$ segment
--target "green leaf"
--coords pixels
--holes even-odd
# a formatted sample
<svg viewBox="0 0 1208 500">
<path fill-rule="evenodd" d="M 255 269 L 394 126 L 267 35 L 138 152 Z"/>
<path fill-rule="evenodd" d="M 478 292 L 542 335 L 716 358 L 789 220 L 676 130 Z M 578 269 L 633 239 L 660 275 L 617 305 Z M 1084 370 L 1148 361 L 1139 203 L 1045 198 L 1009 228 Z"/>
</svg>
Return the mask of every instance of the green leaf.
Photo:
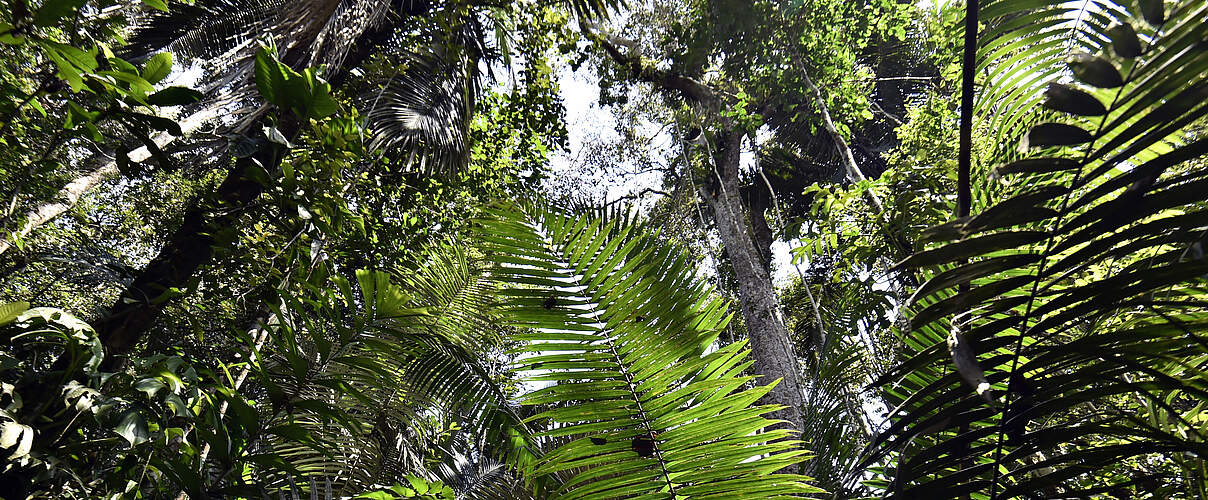
<svg viewBox="0 0 1208 500">
<path fill-rule="evenodd" d="M 6 22 L 0 21 L 0 33 L 4 33 L 0 37 L 0 43 L 8 45 L 20 45 L 25 42 L 25 37 L 19 35 L 15 36 L 12 33 L 14 27 L 10 24 Z"/>
<path fill-rule="evenodd" d="M 178 86 L 171 86 L 156 92 L 148 96 L 146 100 L 148 104 L 159 106 L 174 106 L 191 104 L 199 101 L 205 96 L 200 92 L 190 88 Z"/>
<path fill-rule="evenodd" d="M 168 156 L 153 139 L 142 133 L 138 132 L 133 134 L 148 150 L 151 156 L 159 164 L 160 168 L 170 172 L 173 168 L 171 160 Z M 172 293 L 165 293 L 161 298 L 165 299 L 176 296 Z"/>
<path fill-rule="evenodd" d="M 162 0 L 141 0 L 144 4 L 150 7 L 163 12 L 170 12 L 168 5 Z"/>
<path fill-rule="evenodd" d="M 132 446 L 140 444 L 149 440 L 150 436 L 146 421 L 140 412 L 134 409 L 129 409 L 122 414 L 119 422 L 113 430 L 122 437 Z"/>
<path fill-rule="evenodd" d="M 9 303 L 0 304 L 0 326 L 4 326 L 16 320 L 19 316 L 30 308 L 30 304 L 27 302 L 11 302 Z"/>
<path fill-rule="evenodd" d="M 1042 123 L 1031 128 L 1020 143 L 1020 150 L 1025 151 L 1031 148 L 1061 146 L 1071 146 L 1089 142 L 1093 138 L 1089 132 L 1077 126 L 1061 123 Z"/>
<path fill-rule="evenodd" d="M 162 52 L 154 55 L 146 62 L 142 75 L 145 80 L 153 84 L 158 83 L 168 76 L 171 73 L 173 65 L 173 56 L 171 52 Z"/>
<path fill-rule="evenodd" d="M 300 118 L 305 118 L 311 105 L 311 93 L 305 77 L 279 61 L 272 49 L 262 46 L 257 52 L 255 64 L 255 77 L 258 90 L 266 101 L 283 109 L 292 109 Z"/>
<path fill-rule="evenodd" d="M 69 45 L 53 42 L 46 41 L 45 44 L 51 47 L 73 66 L 84 72 L 89 72 L 97 69 L 98 65 L 95 53 L 91 52 Z"/>
<path fill-rule="evenodd" d="M 1108 112 L 1100 101 L 1082 90 L 1064 84 L 1052 83 L 1045 94 L 1047 98 L 1044 104 L 1046 108 L 1081 116 L 1102 116 Z"/>
<path fill-rule="evenodd" d="M 1102 57 L 1098 57 L 1085 53 L 1080 53 L 1072 56 L 1068 59 L 1068 65 L 1078 79 L 1088 84 L 1101 88 L 1114 88 L 1122 86 L 1124 82 L 1122 77 L 1116 67 L 1109 61 Z"/>
<path fill-rule="evenodd" d="M 149 126 L 152 130 L 167 131 L 172 135 L 178 137 L 183 135 L 183 131 L 178 123 L 174 120 L 167 118 L 149 114 L 136 112 L 127 112 L 123 115 Z"/>
<path fill-rule="evenodd" d="M 1121 57 L 1132 59 L 1139 56 L 1142 52 L 1141 44 L 1133 27 L 1127 22 L 1121 22 L 1108 29 L 1106 33 L 1112 43 L 1114 52 Z"/>
<path fill-rule="evenodd" d="M 144 378 L 134 383 L 134 389 L 145 393 L 148 398 L 152 398 L 161 390 L 167 388 L 165 384 L 159 380 L 154 378 Z"/>
<path fill-rule="evenodd" d="M 255 79 L 258 90 L 266 102 L 273 104 L 277 103 L 277 95 L 284 85 L 284 78 L 281 74 L 273 53 L 267 47 L 262 47 L 257 50 L 254 67 L 255 73 Z"/>
<path fill-rule="evenodd" d="M 426 494 L 430 488 L 428 481 L 415 476 L 409 475 L 405 477 L 413 490 L 418 494 Z"/>
<path fill-rule="evenodd" d="M 131 98 L 141 101 L 147 93 L 154 92 L 154 87 L 152 84 L 136 74 L 118 71 L 98 71 L 98 75 L 108 76 L 119 82 L 124 82 L 130 85 L 127 91 Z"/>
<path fill-rule="evenodd" d="M 276 104 L 280 107 L 293 110 L 296 115 L 301 118 L 309 118 L 314 99 L 311 92 L 311 88 L 305 78 L 296 74 L 290 74 L 289 68 L 278 62 L 281 72 L 285 77 L 283 85 L 277 93 L 278 100 Z"/>
<path fill-rule="evenodd" d="M 315 97 L 311 114 L 311 118 L 321 119 L 333 115 L 339 111 L 339 105 L 331 96 L 329 92 L 330 86 L 324 82 L 320 88 L 320 91 Z"/>
<path fill-rule="evenodd" d="M 85 109 L 73 101 L 68 101 L 68 112 L 65 117 L 64 128 L 69 130 L 74 128 L 78 125 L 92 122 L 100 115 L 99 111 L 90 111 Z"/>
<path fill-rule="evenodd" d="M 44 40 L 39 40 L 39 44 L 43 49 L 44 53 L 57 65 L 59 77 L 68 82 L 74 92 L 78 92 L 86 89 L 82 76 L 96 69 L 97 65 L 95 58 L 87 52 L 72 46 Z"/>
<path fill-rule="evenodd" d="M 37 11 L 34 16 L 34 25 L 41 27 L 48 27 L 53 25 L 62 19 L 72 14 L 85 4 L 88 0 L 45 0 Z"/>
</svg>

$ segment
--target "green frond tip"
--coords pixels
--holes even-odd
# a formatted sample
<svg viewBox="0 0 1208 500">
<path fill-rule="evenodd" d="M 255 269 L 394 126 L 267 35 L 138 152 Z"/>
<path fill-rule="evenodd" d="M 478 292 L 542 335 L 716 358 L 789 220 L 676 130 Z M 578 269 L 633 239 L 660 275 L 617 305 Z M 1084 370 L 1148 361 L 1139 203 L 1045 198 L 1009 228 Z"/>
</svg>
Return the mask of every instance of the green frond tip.
<svg viewBox="0 0 1208 500">
<path fill-rule="evenodd" d="M 808 454 L 786 429 L 769 430 L 776 422 L 763 417 L 777 407 L 755 405 L 771 386 L 752 386 L 753 378 L 742 374 L 750 364 L 745 341 L 721 346 L 715 340 L 730 318 L 725 305 L 697 277 L 692 263 L 680 248 L 654 237 L 638 222 L 567 216 L 535 203 L 494 207 L 490 218 L 479 221 L 487 253 L 497 259 L 493 273 L 515 286 L 503 292 L 508 321 L 522 329 L 516 369 L 525 373 L 532 389 L 521 400 L 541 410 L 527 422 L 545 427 L 534 436 L 548 443 L 549 452 L 528 465 L 528 477 L 565 476 L 555 498 L 573 499 L 634 498 L 783 498 L 821 493 L 806 476 L 774 473 L 805 459 Z"/>
</svg>

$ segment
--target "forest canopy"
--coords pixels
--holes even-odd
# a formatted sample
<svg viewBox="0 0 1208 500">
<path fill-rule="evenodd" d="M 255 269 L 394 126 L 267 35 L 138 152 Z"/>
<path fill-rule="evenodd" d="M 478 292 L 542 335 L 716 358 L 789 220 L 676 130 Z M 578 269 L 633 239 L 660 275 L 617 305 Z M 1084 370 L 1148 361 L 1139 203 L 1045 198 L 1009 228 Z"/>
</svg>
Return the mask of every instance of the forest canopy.
<svg viewBox="0 0 1208 500">
<path fill-rule="evenodd" d="M 1208 498 L 1208 3 L 1201 0 L 944 1 L 844 0 L 0 0 L 0 498 L 337 499 Z"/>
</svg>

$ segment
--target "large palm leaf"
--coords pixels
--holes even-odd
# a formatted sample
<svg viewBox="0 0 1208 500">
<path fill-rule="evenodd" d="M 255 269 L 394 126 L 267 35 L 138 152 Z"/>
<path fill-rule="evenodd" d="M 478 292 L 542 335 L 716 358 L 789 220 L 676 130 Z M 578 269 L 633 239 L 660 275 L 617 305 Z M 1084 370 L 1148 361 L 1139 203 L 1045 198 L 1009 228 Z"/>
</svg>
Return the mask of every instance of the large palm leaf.
<svg viewBox="0 0 1208 500">
<path fill-rule="evenodd" d="M 531 204 L 493 209 L 494 218 L 481 221 L 490 256 L 499 264 L 493 272 L 514 287 L 503 291 L 512 323 L 530 331 L 514 338 L 521 341 L 519 368 L 528 372 L 527 382 L 544 386 L 525 395 L 524 403 L 547 408 L 529 420 L 546 426 L 537 436 L 557 443 L 557 447 L 528 466 L 530 478 L 563 473 L 570 475 L 551 498 L 782 498 L 817 492 L 798 475 L 771 474 L 799 460 L 804 452 L 786 429 L 768 430 L 773 423 L 761 416 L 775 407 L 751 405 L 771 388 L 766 385 L 744 388 L 753 378 L 741 374 L 749 365 L 744 342 L 716 348 L 715 339 L 730 317 L 723 303 L 704 286 L 684 253 L 660 240 L 638 224 L 567 215 Z"/>
<path fill-rule="evenodd" d="M 1208 306 L 1205 284 L 1208 215 L 1204 201 L 1207 145 L 1201 126 L 1205 112 L 1208 26 L 1204 1 L 1126 4 L 998 1 L 980 7 L 989 28 L 980 37 L 979 67 L 991 75 L 980 97 L 981 126 L 1001 140 L 1024 135 L 1018 152 L 1006 142 L 993 156 L 1004 163 L 994 170 L 1003 183 L 981 193 L 990 203 L 981 213 L 929 230 L 932 240 L 957 240 L 918 252 L 900 265 L 925 270 L 931 277 L 913 296 L 912 332 L 905 339 L 910 358 L 883 377 L 887 395 L 897 406 L 890 426 L 875 442 L 869 462 L 889 457 L 887 493 L 899 497 L 978 495 L 986 498 L 1084 496 L 1111 491 L 1116 495 L 1168 497 L 1200 489 L 1184 471 L 1202 469 L 1208 431 L 1199 412 L 1207 392 Z"/>
<path fill-rule="evenodd" d="M 371 147 L 401 161 L 408 169 L 424 172 L 457 170 L 467 162 L 469 122 L 481 84 L 478 69 L 480 58 L 477 52 L 439 47 L 431 53 L 407 55 L 402 71 L 390 76 L 362 97 Z"/>
</svg>

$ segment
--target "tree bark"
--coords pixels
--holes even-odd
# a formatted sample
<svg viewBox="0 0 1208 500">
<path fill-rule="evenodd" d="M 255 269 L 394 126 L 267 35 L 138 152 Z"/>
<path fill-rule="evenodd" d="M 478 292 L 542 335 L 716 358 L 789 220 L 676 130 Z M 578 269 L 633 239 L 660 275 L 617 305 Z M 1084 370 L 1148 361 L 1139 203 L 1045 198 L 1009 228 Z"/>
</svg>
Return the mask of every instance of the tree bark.
<svg viewBox="0 0 1208 500">
<path fill-rule="evenodd" d="M 138 343 L 167 303 L 173 289 L 184 290 L 199 268 L 211 259 L 216 241 L 214 235 L 221 231 L 234 227 L 240 212 L 262 194 L 263 186 L 248 175 L 259 168 L 272 172 L 281 163 L 283 151 L 274 144 L 267 144 L 253 156 L 238 159 L 218 188 L 213 198 L 192 208 L 184 215 L 182 223 L 157 255 L 121 294 L 108 314 L 93 324 L 108 354 L 101 369 L 110 370 L 124 363 L 124 356 Z M 332 69 L 329 76 L 334 88 L 338 87 L 348 75 L 347 69 L 358 66 L 382 41 L 387 40 L 395 28 L 393 22 L 383 22 L 373 28 L 354 44 L 342 66 Z M 276 128 L 290 141 L 296 138 L 303 124 L 290 113 L 283 113 Z M 282 57 L 282 61 L 293 67 L 301 66 L 308 49 L 301 43 Z M 266 123 L 261 119 L 247 127 L 248 133 L 257 133 Z"/>
<path fill-rule="evenodd" d="M 15 241 L 28 237 L 31 233 L 74 207 L 83 195 L 103 182 L 119 174 L 113 150 L 107 154 L 98 154 L 86 161 L 92 168 L 62 188 L 52 200 L 41 204 L 26 213 L 22 220 L 21 225 L 13 234 L 0 237 L 0 256 L 13 246 Z M 218 115 L 217 110 L 207 108 L 190 115 L 179 123 L 184 134 L 189 134 L 196 131 L 205 123 Z M 129 156 L 132 163 L 146 161 L 151 155 L 146 146 L 130 151 Z M 177 137 L 162 132 L 151 137 L 156 145 L 163 148 L 174 141 Z"/>
<path fill-rule="evenodd" d="M 725 247 L 738 284 L 739 300 L 755 360 L 754 368 L 762 383 L 781 380 L 763 399 L 763 403 L 781 405 L 786 407 L 770 414 L 770 418 L 787 421 L 789 427 L 800 431 L 804 429 L 802 410 L 803 394 L 799 378 L 799 368 L 787 329 L 783 321 L 769 275 L 753 239 L 748 212 L 739 193 L 739 174 L 740 148 L 743 135 L 742 131 L 726 131 L 714 156 L 721 188 L 715 193 L 701 193 L 714 212 L 720 238 Z"/>
<path fill-rule="evenodd" d="M 185 214 L 181 226 L 171 235 L 163 248 L 120 295 L 108 314 L 93 324 L 108 355 L 102 364 L 102 369 L 111 370 L 124 364 L 124 357 L 139 341 L 171 297 L 172 290 L 183 290 L 199 268 L 212 257 L 216 234 L 234 226 L 242 210 L 261 194 L 263 186 L 252 178 L 251 173 L 261 165 L 270 172 L 280 163 L 283 152 L 276 144 L 268 143 L 255 155 L 238 159 L 216 192 L 213 199 L 200 203 Z M 276 126 L 285 137 L 292 140 L 300 129 L 300 121 L 287 114 Z"/>
</svg>

